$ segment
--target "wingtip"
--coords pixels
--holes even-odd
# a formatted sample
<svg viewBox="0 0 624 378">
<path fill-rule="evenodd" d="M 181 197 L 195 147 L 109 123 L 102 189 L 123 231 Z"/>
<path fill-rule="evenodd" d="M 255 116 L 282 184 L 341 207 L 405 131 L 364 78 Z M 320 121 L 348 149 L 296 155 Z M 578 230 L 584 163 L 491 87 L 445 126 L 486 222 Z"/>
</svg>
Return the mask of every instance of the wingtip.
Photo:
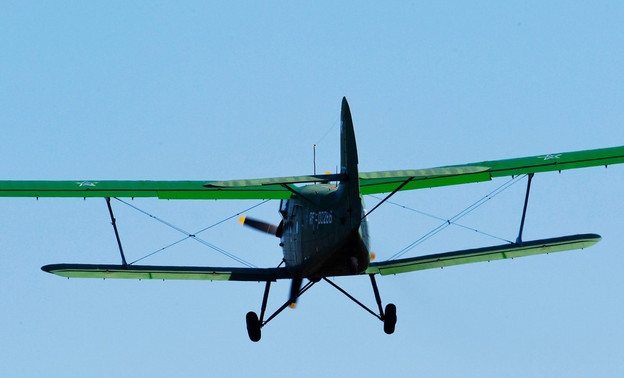
<svg viewBox="0 0 624 378">
<path fill-rule="evenodd" d="M 56 274 L 56 272 L 59 268 L 59 265 L 61 264 L 49 264 L 51 265 L 46 265 L 41 267 L 41 270 L 47 273 L 54 274 Z"/>
</svg>

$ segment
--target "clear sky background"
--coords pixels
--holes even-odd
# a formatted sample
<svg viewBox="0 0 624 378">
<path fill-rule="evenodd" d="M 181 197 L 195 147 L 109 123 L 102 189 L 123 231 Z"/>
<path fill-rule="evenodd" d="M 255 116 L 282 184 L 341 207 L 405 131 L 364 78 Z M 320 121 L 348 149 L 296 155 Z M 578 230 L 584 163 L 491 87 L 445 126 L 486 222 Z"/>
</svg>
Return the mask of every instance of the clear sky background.
<svg viewBox="0 0 624 378">
<path fill-rule="evenodd" d="M 0 179 L 102 180 L 107 179 L 201 180 L 268 177 L 307 174 L 313 170 L 312 147 L 316 142 L 318 171 L 334 171 L 339 160 L 338 129 L 341 97 L 348 97 L 353 115 L 362 171 L 419 168 L 622 145 L 624 141 L 624 5 L 618 1 L 574 2 L 281 2 L 171 3 L 166 2 L 6 2 L 0 13 Z M 42 265 L 65 262 L 114 263 L 120 262 L 104 199 L 0 199 L 0 376 L 56 377 L 243 376 L 616 376 L 624 374 L 623 288 L 624 165 L 537 175 L 533 183 L 524 240 L 589 232 L 601 233 L 604 240 L 591 249 L 378 278 L 382 299 L 399 307 L 396 334 L 384 335 L 382 324 L 326 284 L 320 283 L 302 297 L 296 310 L 286 311 L 264 328 L 260 343 L 249 342 L 244 321 L 246 311 L 259 311 L 264 286 L 260 283 L 145 281 L 65 279 L 39 271 Z M 382 261 L 440 223 L 388 203 L 370 216 L 373 250 Z M 143 199 L 132 204 L 193 232 L 250 207 L 260 201 L 163 201 Z M 282 256 L 276 239 L 242 227 L 233 219 L 202 234 L 206 240 L 258 266 L 277 266 Z M 505 182 L 500 178 L 494 182 L 401 193 L 393 201 L 447 219 Z M 182 236 L 121 203 L 113 202 L 128 260 L 135 260 Z M 509 240 L 516 240 L 526 181 L 521 181 L 460 222 Z M 191 240 L 142 261 L 147 264 L 237 265 L 233 261 Z M 405 256 L 497 244 L 501 241 L 451 226 Z M 335 279 L 363 302 L 375 306 L 368 278 Z M 279 223 L 278 202 L 268 202 L 247 214 Z M 269 307 L 276 308 L 287 298 L 288 282 L 273 284 Z M 369 209 L 377 201 L 367 197 Z"/>
</svg>

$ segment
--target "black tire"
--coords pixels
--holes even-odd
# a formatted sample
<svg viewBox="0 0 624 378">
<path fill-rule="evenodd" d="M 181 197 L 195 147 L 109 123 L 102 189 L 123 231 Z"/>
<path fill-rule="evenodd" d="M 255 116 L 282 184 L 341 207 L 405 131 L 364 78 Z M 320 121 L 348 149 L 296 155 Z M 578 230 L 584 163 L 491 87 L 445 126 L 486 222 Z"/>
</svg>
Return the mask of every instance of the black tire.
<svg viewBox="0 0 624 378">
<path fill-rule="evenodd" d="M 396 310 L 396 306 L 391 303 L 386 306 L 385 310 L 384 325 L 384 331 L 386 334 L 390 334 L 394 333 L 395 327 L 397 321 Z"/>
<path fill-rule="evenodd" d="M 246 322 L 247 330 L 250 340 L 254 342 L 258 342 L 261 338 L 261 329 L 259 320 L 257 314 L 254 312 L 248 312 L 246 315 Z"/>
</svg>

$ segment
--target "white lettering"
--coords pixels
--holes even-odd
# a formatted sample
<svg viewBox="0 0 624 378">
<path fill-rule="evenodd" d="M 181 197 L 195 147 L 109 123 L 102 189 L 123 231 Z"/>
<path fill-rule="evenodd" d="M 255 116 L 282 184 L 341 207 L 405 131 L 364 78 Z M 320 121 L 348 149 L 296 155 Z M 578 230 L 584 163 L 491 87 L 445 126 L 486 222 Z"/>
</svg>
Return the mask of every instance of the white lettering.
<svg viewBox="0 0 624 378">
<path fill-rule="evenodd" d="M 310 212 L 309 215 L 309 220 L 310 224 L 320 224 L 318 225 L 331 224 L 333 221 L 333 217 L 332 213 L 325 211 L 322 211 L 318 212 Z"/>
</svg>

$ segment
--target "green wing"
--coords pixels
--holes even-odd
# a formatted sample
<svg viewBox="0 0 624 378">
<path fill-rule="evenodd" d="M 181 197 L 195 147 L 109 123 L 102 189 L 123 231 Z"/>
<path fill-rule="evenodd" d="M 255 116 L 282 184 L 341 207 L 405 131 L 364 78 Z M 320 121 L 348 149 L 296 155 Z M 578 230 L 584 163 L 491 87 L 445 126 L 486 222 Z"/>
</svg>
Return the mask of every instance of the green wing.
<svg viewBox="0 0 624 378">
<path fill-rule="evenodd" d="M 161 199 L 288 199 L 296 189 L 295 184 L 314 183 L 324 183 L 344 179 L 344 175 L 336 174 L 297 176 L 242 180 L 216 181 L 109 181 L 99 180 L 47 181 L 0 181 L 0 197 L 133 197 L 155 197 Z M 382 180 L 387 186 L 399 180 L 400 183 L 405 176 L 414 177 L 420 180 L 429 180 L 428 186 L 435 182 L 460 183 L 489 180 L 488 168 L 465 166 L 401 171 L 392 171 L 361 174 L 361 180 Z M 458 182 L 459 176 L 464 181 Z"/>
<path fill-rule="evenodd" d="M 135 198 L 142 197 L 154 197 L 162 199 L 283 199 L 290 198 L 291 192 L 286 187 L 274 184 L 232 187 L 210 186 L 211 182 L 205 181 L 75 181 L 0 181 L 0 197 L 131 197 Z"/>
<path fill-rule="evenodd" d="M 549 171 L 560 171 L 570 169 L 624 163 L 624 146 L 619 147 L 542 155 L 502 160 L 480 162 L 463 165 L 457 165 L 438 168 L 429 171 L 448 171 L 448 175 L 414 175 L 410 173 L 415 171 L 395 171 L 366 173 L 360 174 L 360 189 L 362 194 L 371 194 L 391 192 L 409 179 L 412 180 L 400 189 L 405 190 L 460 184 L 490 180 L 491 178 Z"/>
<path fill-rule="evenodd" d="M 126 279 L 155 279 L 202 280 L 258 281 L 274 281 L 278 279 L 291 278 L 286 268 L 239 268 L 217 267 L 191 267 L 177 266 L 113 265 L 89 264 L 55 264 L 42 267 L 44 271 L 65 277 L 72 278 L 78 277 L 83 278 Z"/>
<path fill-rule="evenodd" d="M 601 240 L 601 236 L 594 234 L 577 235 L 523 242 L 522 245 L 510 244 L 481 248 L 443 253 L 396 260 L 392 260 L 376 263 L 371 263 L 366 273 L 386 275 L 436 268 L 441 268 L 456 265 L 478 262 L 506 259 L 548 253 L 587 248 Z"/>
<path fill-rule="evenodd" d="M 288 199 L 296 189 L 295 184 L 331 182 L 345 179 L 341 174 L 298 176 L 245 180 L 213 181 L 107 181 L 103 180 L 43 181 L 0 181 L 0 197 L 154 197 L 162 199 Z M 624 146 L 611 148 L 544 155 L 504 160 L 488 161 L 469 164 L 426 169 L 372 172 L 359 174 L 361 194 L 369 194 L 391 192 L 410 179 L 400 190 L 405 190 L 488 181 L 495 177 L 515 175 L 623 163 L 624 159 Z"/>
</svg>

